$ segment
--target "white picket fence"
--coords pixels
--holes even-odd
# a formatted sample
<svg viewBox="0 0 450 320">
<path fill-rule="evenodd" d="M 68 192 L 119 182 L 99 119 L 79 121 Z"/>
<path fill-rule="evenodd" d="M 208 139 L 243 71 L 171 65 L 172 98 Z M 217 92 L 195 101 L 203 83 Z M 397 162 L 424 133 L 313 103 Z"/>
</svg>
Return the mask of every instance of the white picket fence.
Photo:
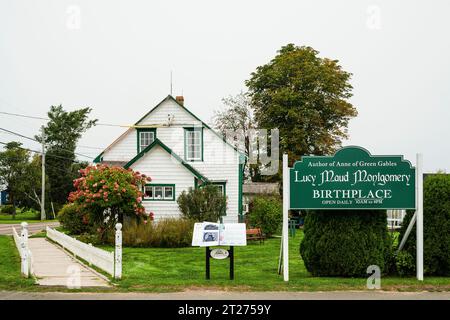
<svg viewBox="0 0 450 320">
<path fill-rule="evenodd" d="M 116 279 L 120 279 L 122 271 L 122 232 L 121 230 L 122 226 L 120 223 L 116 225 L 116 236 L 115 251 L 111 252 L 98 248 L 75 239 L 52 228 L 46 227 L 47 237 L 69 251 L 75 256 L 85 260 L 88 264 L 93 265 L 106 272 Z"/>
<path fill-rule="evenodd" d="M 15 228 L 16 227 L 12 227 L 13 237 L 17 248 L 21 258 L 21 274 L 26 277 L 30 277 L 33 273 L 32 266 L 32 256 L 31 252 L 28 247 L 28 225 L 25 221 L 21 223 L 22 229 L 20 237 Z"/>
<path fill-rule="evenodd" d="M 400 228 L 404 218 L 406 214 L 406 210 L 387 210 L 387 224 L 389 229 L 394 230 L 398 229 Z"/>
</svg>

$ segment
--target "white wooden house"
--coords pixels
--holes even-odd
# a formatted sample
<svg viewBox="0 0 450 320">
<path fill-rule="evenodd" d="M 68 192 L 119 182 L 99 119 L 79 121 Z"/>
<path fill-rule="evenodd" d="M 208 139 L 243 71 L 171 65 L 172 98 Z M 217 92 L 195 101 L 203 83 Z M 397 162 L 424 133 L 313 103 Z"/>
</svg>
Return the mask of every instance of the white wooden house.
<svg viewBox="0 0 450 320">
<path fill-rule="evenodd" d="M 94 162 L 121 166 L 132 169 L 150 176 L 152 180 L 144 188 L 143 202 L 147 212 L 153 212 L 156 220 L 166 217 L 177 217 L 181 214 L 176 200 L 183 191 L 206 184 L 216 184 L 227 198 L 226 216 L 228 221 L 233 220 L 237 222 L 242 213 L 242 196 L 243 174 L 242 154 L 231 145 L 227 143 L 221 135 L 217 133 L 184 106 L 184 100 L 182 96 L 173 97 L 169 95 L 146 114 L 95 158 Z"/>
</svg>

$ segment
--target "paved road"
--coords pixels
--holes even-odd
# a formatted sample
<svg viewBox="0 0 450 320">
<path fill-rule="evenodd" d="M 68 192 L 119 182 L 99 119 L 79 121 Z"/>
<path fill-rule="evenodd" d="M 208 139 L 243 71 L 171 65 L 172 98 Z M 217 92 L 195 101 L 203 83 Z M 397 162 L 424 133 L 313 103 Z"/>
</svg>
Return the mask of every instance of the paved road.
<svg viewBox="0 0 450 320">
<path fill-rule="evenodd" d="M 29 223 L 28 226 L 29 234 L 31 235 L 39 232 L 45 229 L 46 225 L 47 226 L 54 228 L 59 226 L 59 222 L 45 222 L 43 223 Z M 20 234 L 21 227 L 20 223 L 16 223 L 18 224 L 0 224 L 0 235 L 12 235 L 12 227 L 15 227 L 18 233 Z"/>
<path fill-rule="evenodd" d="M 31 292 L 10 292 L 4 291 L 0 292 L 0 300 L 106 300 L 210 300 L 450 300 L 450 292 L 417 292 L 413 293 L 397 292 L 371 291 L 350 291 L 328 292 L 235 292 L 200 290 L 193 290 L 184 292 L 170 293 L 72 293 L 50 292 L 41 293 Z"/>
<path fill-rule="evenodd" d="M 97 273 L 81 264 L 60 247 L 48 241 L 44 238 L 29 238 L 28 245 L 32 255 L 32 266 L 34 275 L 38 278 L 38 284 L 44 286 L 59 286 L 72 288 L 89 287 L 110 287 L 109 283 Z"/>
</svg>

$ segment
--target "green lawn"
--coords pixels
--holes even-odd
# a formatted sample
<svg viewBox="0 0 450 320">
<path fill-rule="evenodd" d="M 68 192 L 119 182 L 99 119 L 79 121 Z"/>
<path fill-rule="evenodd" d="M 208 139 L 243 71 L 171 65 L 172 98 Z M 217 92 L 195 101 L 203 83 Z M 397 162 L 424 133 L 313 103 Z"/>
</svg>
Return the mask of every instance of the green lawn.
<svg viewBox="0 0 450 320">
<path fill-rule="evenodd" d="M 264 245 L 254 241 L 245 247 L 235 247 L 235 281 L 229 280 L 228 275 L 228 260 L 217 260 L 211 259 L 211 280 L 205 280 L 205 249 L 196 247 L 172 249 L 152 248 L 124 248 L 123 255 L 123 277 L 111 291 L 135 291 L 158 292 L 175 291 L 200 288 L 205 289 L 240 290 L 265 291 L 315 291 L 338 290 L 366 290 L 366 278 L 347 278 L 313 277 L 308 274 L 299 255 L 299 246 L 302 236 L 302 232 L 297 232 L 297 236 L 290 239 L 290 281 L 285 283 L 281 275 L 277 274 L 280 239 L 276 238 L 267 240 Z M 32 280 L 21 279 L 19 258 L 11 237 L 0 236 L 0 289 L 19 290 L 37 290 L 41 291 L 58 290 L 68 291 L 68 289 L 59 289 L 41 288 L 33 284 Z M 383 290 L 413 291 L 424 290 L 450 290 L 450 277 L 425 277 L 425 282 L 419 282 L 413 277 L 408 278 L 394 277 L 382 277 L 381 285 Z M 112 251 L 113 247 L 103 247 Z M 102 288 L 94 291 L 104 291 Z"/>
<path fill-rule="evenodd" d="M 280 238 L 270 239 L 261 245 L 257 242 L 251 242 L 245 247 L 235 247 L 235 280 L 231 281 L 228 277 L 228 260 L 217 260 L 211 259 L 211 280 L 205 280 L 205 249 L 196 247 L 175 249 L 145 248 L 124 248 L 123 257 L 123 279 L 118 282 L 120 290 L 145 291 L 168 291 L 194 287 L 213 288 L 229 290 L 255 290 L 259 291 L 276 290 L 306 291 L 327 290 L 366 290 L 366 278 L 348 278 L 314 277 L 309 275 L 299 254 L 299 244 L 303 236 L 303 232 L 297 232 L 297 236 L 290 239 L 290 281 L 285 283 L 281 275 L 277 274 Z M 382 289 L 387 290 L 450 290 L 450 278 L 428 277 L 422 284 L 414 278 L 384 277 L 382 281 Z"/>
<path fill-rule="evenodd" d="M 20 223 L 25 221 L 28 223 L 35 223 L 53 221 L 55 220 L 47 220 L 41 221 L 40 219 L 40 215 L 30 211 L 22 212 L 18 211 L 14 220 L 12 215 L 10 215 L 0 214 L 0 224 L 7 224 Z"/>
<path fill-rule="evenodd" d="M 33 287 L 34 281 L 31 279 L 27 279 L 22 277 L 20 271 L 20 258 L 12 237 L 8 236 L 0 236 L 0 290 L 21 290 L 28 289 Z"/>
</svg>

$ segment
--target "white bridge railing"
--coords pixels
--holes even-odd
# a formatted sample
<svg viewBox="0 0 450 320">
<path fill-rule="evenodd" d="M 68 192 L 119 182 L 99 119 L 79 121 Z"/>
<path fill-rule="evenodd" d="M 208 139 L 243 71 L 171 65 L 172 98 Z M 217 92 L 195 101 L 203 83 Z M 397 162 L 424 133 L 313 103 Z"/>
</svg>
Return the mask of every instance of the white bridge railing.
<svg viewBox="0 0 450 320">
<path fill-rule="evenodd" d="M 48 238 L 57 243 L 72 253 L 76 257 L 81 258 L 91 265 L 93 265 L 106 272 L 117 279 L 121 279 L 122 261 L 122 234 L 121 230 L 122 226 L 120 223 L 116 225 L 116 244 L 114 252 L 109 252 L 77 240 L 67 235 L 49 227 L 46 228 Z"/>
<path fill-rule="evenodd" d="M 14 241 L 17 248 L 19 252 L 21 260 L 21 274 L 26 277 L 30 277 L 33 273 L 32 266 L 32 256 L 31 252 L 28 247 L 28 228 L 27 230 L 28 225 L 25 221 L 21 223 L 22 229 L 20 237 L 15 228 L 16 227 L 12 227 Z"/>
</svg>

